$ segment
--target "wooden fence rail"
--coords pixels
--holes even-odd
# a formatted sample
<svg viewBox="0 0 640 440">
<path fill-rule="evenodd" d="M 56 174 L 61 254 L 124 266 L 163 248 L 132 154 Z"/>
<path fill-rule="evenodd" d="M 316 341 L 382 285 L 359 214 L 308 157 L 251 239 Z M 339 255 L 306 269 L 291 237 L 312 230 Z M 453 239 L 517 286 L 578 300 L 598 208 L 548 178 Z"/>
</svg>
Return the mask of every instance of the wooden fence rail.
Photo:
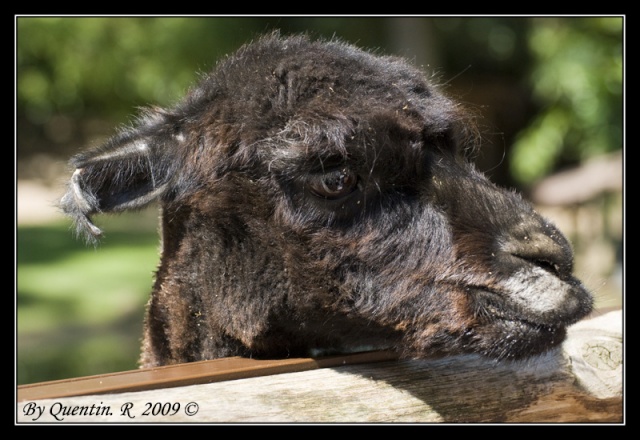
<svg viewBox="0 0 640 440">
<path fill-rule="evenodd" d="M 499 363 L 473 356 L 458 356 L 434 360 L 399 360 L 391 353 L 375 352 L 320 359 L 295 359 L 268 361 L 234 358 L 19 386 L 17 390 L 16 422 L 20 424 L 35 423 L 450 423 L 624 423 L 622 311 L 613 311 L 570 327 L 567 341 L 558 349 L 527 361 Z"/>
</svg>

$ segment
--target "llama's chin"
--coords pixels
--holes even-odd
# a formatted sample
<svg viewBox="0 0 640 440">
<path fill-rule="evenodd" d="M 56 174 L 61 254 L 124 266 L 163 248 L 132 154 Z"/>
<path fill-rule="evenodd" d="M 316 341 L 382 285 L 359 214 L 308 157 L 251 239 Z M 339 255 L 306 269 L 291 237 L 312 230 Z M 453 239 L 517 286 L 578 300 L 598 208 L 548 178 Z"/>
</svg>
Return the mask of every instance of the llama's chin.
<svg viewBox="0 0 640 440">
<path fill-rule="evenodd" d="M 479 346 L 481 354 L 490 358 L 501 360 L 519 360 L 544 353 L 560 345 L 566 337 L 566 326 L 551 326 L 533 323 L 525 320 L 499 319 L 477 332 L 484 341 Z"/>
</svg>

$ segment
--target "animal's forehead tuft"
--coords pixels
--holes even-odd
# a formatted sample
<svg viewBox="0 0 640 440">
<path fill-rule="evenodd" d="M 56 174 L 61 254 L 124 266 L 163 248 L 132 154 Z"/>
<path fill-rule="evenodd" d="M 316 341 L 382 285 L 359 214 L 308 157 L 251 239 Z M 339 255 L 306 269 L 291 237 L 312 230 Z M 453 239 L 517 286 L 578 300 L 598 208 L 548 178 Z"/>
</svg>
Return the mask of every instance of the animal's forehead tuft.
<svg viewBox="0 0 640 440">
<path fill-rule="evenodd" d="M 420 143 L 442 144 L 442 138 L 458 144 L 457 127 L 465 126 L 467 117 L 464 111 L 432 85 L 422 71 L 401 58 L 377 55 L 340 41 L 313 40 L 304 36 L 281 38 L 275 33 L 247 45 L 218 63 L 216 67 L 189 95 L 178 110 L 182 120 L 194 121 L 198 131 L 203 131 L 209 145 L 220 146 L 220 151 L 235 156 L 231 163 L 244 167 L 251 163 L 270 163 L 271 170 L 279 165 L 275 161 L 304 157 L 309 146 L 313 146 L 312 157 L 335 156 L 347 157 L 360 152 L 379 154 L 383 146 L 397 146 L 407 148 L 412 158 L 414 146 Z"/>
<path fill-rule="evenodd" d="M 370 102 L 380 101 L 385 102 L 402 100 L 401 95 L 406 94 L 424 98 L 431 95 L 432 87 L 426 80 L 424 72 L 398 57 L 377 55 L 340 41 L 313 40 L 307 37 L 298 35 L 280 39 L 276 33 L 244 46 L 234 54 L 220 61 L 212 72 L 204 78 L 199 88 L 208 89 L 210 95 L 229 93 L 239 99 L 256 98 L 258 94 L 271 95 L 272 100 L 283 99 L 289 107 L 294 100 L 303 101 L 309 97 L 321 95 L 326 92 L 328 97 L 348 96 L 350 100 L 366 99 Z M 358 102 L 354 102 L 353 109 L 358 109 Z M 348 106 L 349 102 L 340 102 Z"/>
</svg>

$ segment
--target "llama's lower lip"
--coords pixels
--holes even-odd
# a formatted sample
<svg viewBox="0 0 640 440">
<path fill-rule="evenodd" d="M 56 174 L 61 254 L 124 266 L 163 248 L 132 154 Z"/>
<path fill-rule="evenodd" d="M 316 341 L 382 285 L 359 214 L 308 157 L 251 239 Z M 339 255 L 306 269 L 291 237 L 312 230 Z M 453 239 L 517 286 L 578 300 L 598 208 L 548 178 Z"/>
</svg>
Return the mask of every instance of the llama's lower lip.
<svg viewBox="0 0 640 440">
<path fill-rule="evenodd" d="M 507 295 L 488 288 L 476 288 L 477 301 L 481 301 L 481 307 L 477 308 L 483 312 L 477 315 L 482 316 L 490 321 L 500 321 L 518 323 L 536 330 L 540 329 L 544 329 L 548 331 L 553 331 L 562 325 L 559 326 L 542 320 L 537 320 L 531 316 L 522 316 L 514 306 L 504 299 Z"/>
<path fill-rule="evenodd" d="M 491 290 L 482 288 L 476 290 L 476 304 L 481 325 L 473 332 L 483 340 L 481 353 L 491 358 L 516 360 L 543 353 L 557 346 L 565 339 L 566 327 L 559 323 L 542 322 L 530 316 L 525 316 L 516 309 L 510 306 L 504 299 L 504 295 Z"/>
<path fill-rule="evenodd" d="M 522 328 L 523 331 L 531 331 L 539 333 L 553 333 L 564 328 L 562 325 L 554 325 L 547 323 L 539 322 L 526 318 L 513 316 L 502 311 L 495 314 L 495 321 L 501 323 L 503 326 L 513 328 Z"/>
<path fill-rule="evenodd" d="M 487 354 L 491 357 L 516 360 L 544 353 L 557 346 L 564 341 L 566 334 L 566 328 L 563 326 L 552 326 L 539 324 L 520 319 L 514 319 L 500 318 L 493 323 L 499 330 L 500 336 L 496 338 L 495 334 L 490 344 L 488 344 Z"/>
<path fill-rule="evenodd" d="M 565 327 L 561 326 L 555 326 L 533 322 L 529 320 L 525 319 L 518 319 L 503 317 L 501 317 L 496 320 L 507 328 L 522 329 L 522 331 L 533 331 L 539 333 L 544 333 L 551 334 L 561 330 Z"/>
</svg>

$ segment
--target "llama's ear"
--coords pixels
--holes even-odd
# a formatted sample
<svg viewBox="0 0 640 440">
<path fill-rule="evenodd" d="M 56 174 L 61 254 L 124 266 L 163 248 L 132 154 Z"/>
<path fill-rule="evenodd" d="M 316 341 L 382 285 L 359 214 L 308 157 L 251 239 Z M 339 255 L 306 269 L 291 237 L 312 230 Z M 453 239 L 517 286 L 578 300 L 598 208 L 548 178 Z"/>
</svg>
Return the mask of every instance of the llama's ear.
<svg viewBox="0 0 640 440">
<path fill-rule="evenodd" d="M 170 126 L 162 114 L 156 113 L 153 117 L 148 114 L 137 127 L 120 133 L 100 147 L 72 158 L 71 165 L 75 170 L 69 182 L 67 191 L 60 201 L 60 206 L 65 213 L 73 218 L 78 232 L 85 235 L 88 241 L 93 242 L 102 235 L 102 231 L 92 223 L 90 216 L 97 213 L 117 212 L 141 208 L 165 194 L 175 170 L 178 165 L 174 157 L 181 137 L 175 126 Z"/>
</svg>

